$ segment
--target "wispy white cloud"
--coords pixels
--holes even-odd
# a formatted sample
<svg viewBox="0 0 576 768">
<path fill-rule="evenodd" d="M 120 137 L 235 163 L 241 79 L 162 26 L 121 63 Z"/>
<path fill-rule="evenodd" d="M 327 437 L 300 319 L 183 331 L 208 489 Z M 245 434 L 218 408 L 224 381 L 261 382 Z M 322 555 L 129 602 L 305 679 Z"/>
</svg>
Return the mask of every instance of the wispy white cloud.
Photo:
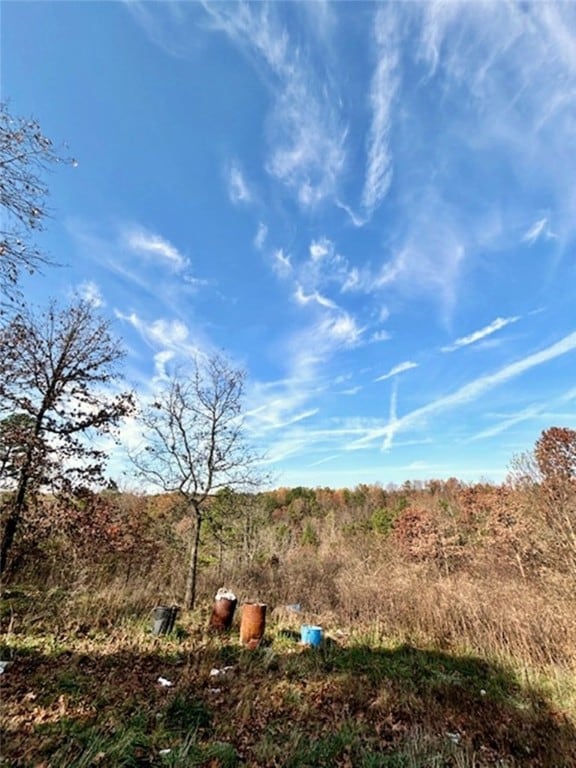
<svg viewBox="0 0 576 768">
<path fill-rule="evenodd" d="M 388 307 L 384 305 L 385 306 L 379 306 L 377 312 L 378 318 L 378 322 L 383 323 L 389 319 L 390 315 L 390 311 Z"/>
<path fill-rule="evenodd" d="M 325 319 L 321 324 L 320 329 L 321 333 L 325 335 L 325 338 L 345 347 L 354 346 L 360 341 L 363 331 L 358 325 L 356 321 L 348 312 L 340 311 L 337 315 Z"/>
<path fill-rule="evenodd" d="M 122 0 L 122 5 L 142 28 L 151 41 L 160 48 L 168 55 L 183 59 L 187 58 L 197 50 L 201 45 L 198 35 L 189 34 L 189 22 L 195 25 L 198 20 L 193 3 L 165 2 L 159 4 L 151 3 L 146 0 Z"/>
<path fill-rule="evenodd" d="M 360 272 L 357 267 L 352 267 L 347 273 L 344 281 L 342 282 L 341 289 L 343 293 L 357 291 L 367 287 L 362 280 Z"/>
<path fill-rule="evenodd" d="M 316 291 L 310 294 L 305 294 L 301 285 L 298 285 L 294 295 L 297 302 L 303 306 L 312 302 L 329 309 L 336 309 L 337 305 L 331 300 L 325 297 Z"/>
<path fill-rule="evenodd" d="M 387 341 L 391 339 L 392 337 L 390 333 L 386 330 L 382 329 L 381 330 L 375 331 L 370 338 L 371 341 L 376 343 L 378 342 Z"/>
<path fill-rule="evenodd" d="M 467 384 L 451 394 L 440 398 L 407 414 L 384 428 L 367 434 L 350 447 L 361 447 L 375 440 L 385 438 L 385 446 L 389 447 L 391 440 L 399 431 L 412 428 L 439 412 L 464 405 L 477 399 L 492 389 L 509 381 L 534 368 L 576 349 L 576 332 L 573 332 L 554 344 L 542 350 L 506 366 L 495 373 L 482 376 Z"/>
<path fill-rule="evenodd" d="M 145 337 L 147 341 L 164 346 L 171 347 L 179 345 L 187 341 L 189 334 L 188 329 L 184 323 L 178 320 L 167 320 L 163 318 L 156 320 L 151 323 L 147 323 L 136 313 L 124 314 L 120 311 L 116 309 L 115 313 L 117 318 L 127 322 L 137 330 Z"/>
<path fill-rule="evenodd" d="M 311 240 L 308 248 L 309 258 L 296 264 L 296 270 L 299 281 L 306 293 L 320 292 L 330 287 L 341 293 L 349 292 L 354 290 L 353 285 L 357 278 L 355 269 L 350 267 L 348 260 L 338 251 L 335 242 L 324 236 Z"/>
<path fill-rule="evenodd" d="M 134 252 L 151 257 L 160 262 L 168 265 L 176 271 L 182 270 L 189 266 L 189 261 L 179 251 L 173 244 L 159 235 L 142 228 L 133 228 L 125 231 L 122 236 L 122 241 L 125 246 Z"/>
<path fill-rule="evenodd" d="M 321 307 L 318 311 L 320 316 L 316 321 L 296 332 L 290 338 L 288 344 L 288 351 L 292 374 L 294 378 L 317 383 L 319 379 L 323 379 L 325 371 L 323 367 L 338 351 L 354 347 L 361 343 L 364 331 L 351 314 L 339 308 L 335 309 Z"/>
<path fill-rule="evenodd" d="M 374 381 L 383 381 L 388 379 L 408 370 L 418 367 L 418 363 L 411 361 L 405 361 L 390 369 L 388 372 L 376 378 Z"/>
<path fill-rule="evenodd" d="M 325 198 L 333 195 L 345 162 L 345 145 L 347 130 L 340 117 L 337 96 L 329 91 L 330 83 L 306 64 L 307 55 L 301 39 L 297 45 L 291 38 L 287 26 L 280 21 L 279 10 L 272 4 L 205 4 L 216 30 L 222 31 L 247 54 L 259 73 L 264 77 L 274 95 L 274 107 L 269 124 L 269 155 L 266 167 L 269 174 L 294 192 L 299 203 L 305 208 L 314 207 Z"/>
<path fill-rule="evenodd" d="M 345 147 L 346 131 L 336 126 L 337 120 L 331 113 L 332 109 L 328 104 L 311 99 L 308 82 L 303 77 L 301 82 L 294 82 L 285 92 L 281 100 L 282 106 L 275 120 L 275 146 L 267 165 L 268 172 L 296 192 L 298 201 L 303 208 L 313 208 L 326 198 L 332 196 L 337 188 L 339 177 L 345 162 Z"/>
<path fill-rule="evenodd" d="M 343 448 L 347 441 L 364 433 L 367 428 L 366 424 L 345 421 L 341 423 L 337 421 L 324 427 L 317 427 L 312 424 L 304 425 L 296 423 L 282 428 L 275 433 L 271 431 L 269 435 L 271 439 L 268 455 L 271 462 L 275 462 L 287 457 L 298 455 L 300 461 L 306 461 L 306 456 L 317 457 L 318 452 L 329 452 L 335 456 L 342 452 Z"/>
<path fill-rule="evenodd" d="M 386 435 L 382 446 L 382 450 L 386 451 L 390 449 L 395 431 L 394 427 L 398 421 L 397 411 L 398 389 L 398 380 L 396 377 L 393 382 L 392 390 L 390 400 L 389 413 L 388 432 Z"/>
<path fill-rule="evenodd" d="M 258 228 L 254 240 L 254 245 L 258 250 L 262 250 L 267 238 L 268 234 L 268 227 L 263 222 L 259 222 Z"/>
<path fill-rule="evenodd" d="M 410 226 L 397 236 L 394 244 L 384 250 L 380 266 L 365 262 L 363 266 L 354 267 L 346 272 L 347 281 L 343 284 L 346 292 L 383 296 L 392 292 L 406 299 L 410 300 L 417 296 L 427 296 L 437 303 L 445 320 L 449 319 L 457 302 L 460 277 L 467 258 L 477 246 L 476 235 L 470 224 L 453 205 L 442 199 L 442 190 L 429 187 L 422 194 L 422 199 L 416 208 L 410 195 L 403 202 Z"/>
<path fill-rule="evenodd" d="M 434 75 L 438 65 L 447 32 L 459 10 L 456 3 L 447 3 L 440 0 L 433 0 L 422 8 L 421 39 L 418 57 L 429 64 L 429 76 Z"/>
<path fill-rule="evenodd" d="M 362 390 L 362 386 L 358 385 L 356 385 L 356 386 L 345 389 L 339 393 L 348 396 L 353 396 L 357 394 Z"/>
<path fill-rule="evenodd" d="M 247 427 L 254 438 L 266 440 L 270 433 L 280 429 L 282 436 L 287 434 L 287 427 L 314 416 L 319 410 L 315 407 L 310 406 L 310 402 L 318 390 L 318 383 L 303 370 L 298 376 L 272 382 L 251 382 L 249 389 L 245 414 Z M 303 437 L 299 436 L 298 442 L 303 445 Z"/>
<path fill-rule="evenodd" d="M 544 420 L 549 424 L 557 421 L 566 424 L 576 423 L 576 415 L 573 411 L 568 413 L 556 413 L 555 408 L 563 406 L 576 398 L 576 387 L 551 400 L 547 398 L 546 402 L 531 405 L 515 413 L 506 415 L 500 418 L 494 425 L 472 435 L 466 442 L 472 442 L 493 437 L 525 421 Z"/>
<path fill-rule="evenodd" d="M 99 308 L 105 306 L 105 302 L 99 287 L 94 281 L 83 281 L 77 288 L 75 292 L 81 298 L 96 308 Z"/>
<path fill-rule="evenodd" d="M 281 7 L 273 3 L 166 3 L 154 4 L 132 0 L 125 5 L 153 41 L 169 54 L 179 57 L 193 54 L 205 37 L 194 33 L 199 27 L 225 34 L 246 56 L 273 95 L 273 105 L 268 125 L 268 158 L 265 166 L 269 174 L 292 191 L 303 208 L 309 208 L 334 195 L 346 158 L 347 127 L 340 115 L 340 96 L 333 89 L 335 81 L 310 64 L 318 47 L 328 46 L 334 23 L 328 4 L 314 3 L 314 9 L 304 9 L 310 20 L 305 26 L 308 39 L 292 40 L 288 26 L 282 20 Z M 234 179 L 232 199 L 246 201 L 242 185 L 238 186 Z M 205 15 L 204 22 L 198 16 L 202 11 Z"/>
<path fill-rule="evenodd" d="M 576 6 L 572 3 L 522 3 L 518 2 L 452 3 L 438 0 L 420 5 L 415 16 L 420 27 L 419 55 L 428 62 L 436 83 L 442 83 L 443 93 L 467 97 L 451 100 L 451 125 L 461 127 L 455 137 L 460 141 L 467 126 L 475 126 L 463 143 L 487 157 L 501 158 L 504 167 L 512 168 L 519 185 L 518 210 L 522 210 L 522 193 L 535 188 L 545 189 L 554 216 L 555 231 L 561 241 L 575 230 L 571 206 L 575 160 L 570 149 L 576 106 L 576 95 L 572 86 L 576 72 Z M 545 234 L 546 227 L 540 218 L 527 241 Z M 517 224 L 515 206 L 507 206 L 506 213 L 515 228 Z"/>
<path fill-rule="evenodd" d="M 435 295 L 446 315 L 450 313 L 456 301 L 459 276 L 466 252 L 457 227 L 448 219 L 439 218 L 434 227 L 429 220 L 422 220 L 423 228 L 419 230 L 415 228 L 410 234 L 405 246 L 393 255 L 391 259 L 385 262 L 374 281 L 373 286 L 379 288 L 393 287 L 407 295 L 422 294 Z"/>
<path fill-rule="evenodd" d="M 191 293 L 197 291 L 199 287 L 211 285 L 208 280 L 196 277 L 192 272 L 189 260 L 168 240 L 140 225 L 122 223 L 109 228 L 101 223 L 97 224 L 79 219 L 66 221 L 66 228 L 82 256 L 97 265 L 95 272 L 92 266 L 91 271 L 106 288 L 108 303 L 136 305 L 133 303 L 144 294 L 149 309 L 154 305 L 158 314 L 166 312 L 178 312 Z M 95 291 L 91 298 L 98 300 Z M 86 289 L 91 289 L 89 280 Z"/>
<path fill-rule="evenodd" d="M 456 339 L 452 344 L 441 348 L 441 352 L 451 352 L 462 347 L 468 346 L 484 339 L 499 330 L 518 321 L 521 317 L 515 316 L 505 318 L 497 318 L 488 325 L 483 328 L 463 337 Z"/>
<path fill-rule="evenodd" d="M 115 310 L 116 318 L 126 323 L 134 329 L 148 346 L 154 351 L 154 363 L 155 375 L 160 378 L 165 377 L 167 364 L 172 361 L 177 365 L 189 363 L 198 357 L 205 356 L 210 353 L 210 345 L 199 337 L 194 337 L 187 325 L 179 319 L 158 318 L 149 322 L 136 312 L 124 313 L 119 310 Z"/>
<path fill-rule="evenodd" d="M 170 362 L 174 359 L 175 354 L 173 350 L 162 350 L 154 355 L 154 378 L 157 380 L 165 380 L 170 377 L 167 367 Z"/>
<path fill-rule="evenodd" d="M 237 163 L 232 163 L 228 171 L 228 190 L 230 199 L 233 204 L 245 203 L 249 203 L 253 200 L 253 196 L 251 192 L 241 169 Z"/>
<path fill-rule="evenodd" d="M 362 196 L 362 204 L 369 217 L 387 193 L 392 179 L 392 161 L 389 140 L 393 106 L 399 83 L 398 64 L 398 42 L 394 8 L 387 5 L 378 7 L 376 12 L 374 32 L 377 49 L 377 60 L 370 91 L 370 101 L 372 112 L 372 120 L 368 140 L 366 174 Z"/>
<path fill-rule="evenodd" d="M 310 256 L 313 261 L 318 261 L 330 254 L 333 253 L 334 248 L 333 244 L 325 237 L 318 240 L 313 240 L 309 247 Z"/>
<path fill-rule="evenodd" d="M 522 237 L 522 241 L 532 245 L 538 240 L 542 238 L 549 239 L 553 239 L 557 237 L 551 231 L 548 218 L 544 217 L 535 222 L 526 232 Z"/>
<path fill-rule="evenodd" d="M 285 277 L 292 273 L 292 263 L 289 255 L 285 254 L 282 248 L 274 250 L 272 257 L 272 267 L 279 277 Z"/>
<path fill-rule="evenodd" d="M 536 418 L 546 407 L 546 405 L 535 405 L 524 409 L 517 413 L 506 417 L 493 426 L 477 433 L 469 439 L 471 442 L 488 438 L 493 437 L 507 430 L 514 425 Z"/>
<path fill-rule="evenodd" d="M 335 203 L 336 207 L 344 211 L 348 216 L 353 225 L 358 228 L 363 227 L 367 223 L 368 219 L 366 215 L 360 215 L 354 211 L 351 207 L 340 200 L 336 198 Z"/>
<path fill-rule="evenodd" d="M 286 456 L 300 453 L 320 440 L 317 430 L 309 425 L 299 427 L 298 422 L 316 416 L 320 411 L 323 393 L 334 391 L 334 384 L 329 375 L 329 363 L 340 350 L 352 348 L 361 342 L 363 330 L 351 315 L 343 310 L 318 304 L 317 298 L 311 297 L 317 305 L 314 322 L 289 334 L 282 347 L 281 356 L 287 375 L 284 379 L 266 383 L 254 383 L 250 390 L 249 424 L 253 434 L 267 439 L 271 431 L 278 430 L 270 454 Z"/>
<path fill-rule="evenodd" d="M 265 406 L 261 406 L 246 413 L 247 419 L 259 422 L 259 433 L 271 430 L 282 429 L 310 418 L 317 414 L 319 410 L 318 408 L 311 408 L 303 411 L 291 412 L 292 404 L 281 399 L 276 401 L 267 402 Z"/>
<path fill-rule="evenodd" d="M 316 461 L 310 463 L 308 466 L 310 468 L 322 465 L 331 461 L 333 461 L 339 457 L 339 454 L 333 454 L 331 455 L 323 458 Z"/>
</svg>

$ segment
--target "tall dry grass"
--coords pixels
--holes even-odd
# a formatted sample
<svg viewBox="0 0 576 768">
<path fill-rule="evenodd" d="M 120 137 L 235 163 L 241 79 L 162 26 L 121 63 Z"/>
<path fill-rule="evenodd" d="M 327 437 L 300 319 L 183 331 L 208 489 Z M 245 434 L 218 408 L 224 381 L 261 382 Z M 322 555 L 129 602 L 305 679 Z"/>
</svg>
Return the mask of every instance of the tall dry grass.
<svg viewBox="0 0 576 768">
<path fill-rule="evenodd" d="M 198 586 L 199 605 L 209 607 L 219 586 L 231 587 L 241 601 L 258 599 L 274 607 L 301 604 L 303 618 L 321 622 L 329 629 L 373 634 L 386 639 L 510 660 L 518 667 L 576 672 L 576 595 L 570 570 L 564 569 L 549 530 L 538 527 L 534 496 L 524 508 L 521 496 L 497 489 L 452 489 L 444 497 L 422 494 L 402 505 L 402 514 L 388 530 L 385 517 L 375 504 L 355 511 L 348 507 L 280 520 L 270 517 L 254 531 L 249 555 L 232 539 L 213 556 L 214 541 L 204 538 Z M 153 542 L 140 552 L 134 545 L 128 553 L 108 551 L 101 554 L 84 546 L 72 547 L 54 536 L 28 558 L 6 587 L 28 585 L 37 596 L 18 614 L 3 617 L 14 628 L 25 623 L 26 611 L 42 615 L 43 595 L 47 595 L 45 617 L 60 625 L 106 627 L 128 617 L 147 618 L 154 605 L 180 603 L 187 564 L 186 541 L 178 536 L 178 522 L 173 526 L 155 524 Z"/>
</svg>

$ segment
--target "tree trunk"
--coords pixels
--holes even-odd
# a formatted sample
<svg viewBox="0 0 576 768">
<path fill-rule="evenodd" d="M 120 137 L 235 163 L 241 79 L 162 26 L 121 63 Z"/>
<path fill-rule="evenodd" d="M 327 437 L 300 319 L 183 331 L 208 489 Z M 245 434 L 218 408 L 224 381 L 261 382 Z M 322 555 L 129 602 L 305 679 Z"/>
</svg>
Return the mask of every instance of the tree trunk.
<svg viewBox="0 0 576 768">
<path fill-rule="evenodd" d="M 13 508 L 10 513 L 5 523 L 2 538 L 0 554 L 0 575 L 4 574 L 7 568 L 8 562 L 8 557 L 13 543 L 19 520 L 19 516 L 16 509 Z"/>
<path fill-rule="evenodd" d="M 195 607 L 197 567 L 202 517 L 199 510 L 195 510 L 194 517 L 195 524 L 194 531 L 190 547 L 188 572 L 186 582 L 184 604 L 185 608 L 191 610 Z"/>
<path fill-rule="evenodd" d="M 9 554 L 13 544 L 17 529 L 19 525 L 26 498 L 26 494 L 28 482 L 28 471 L 29 459 L 27 464 L 22 468 L 17 490 L 12 503 L 10 511 L 5 523 L 0 550 L 0 575 L 5 573 L 8 563 Z"/>
</svg>

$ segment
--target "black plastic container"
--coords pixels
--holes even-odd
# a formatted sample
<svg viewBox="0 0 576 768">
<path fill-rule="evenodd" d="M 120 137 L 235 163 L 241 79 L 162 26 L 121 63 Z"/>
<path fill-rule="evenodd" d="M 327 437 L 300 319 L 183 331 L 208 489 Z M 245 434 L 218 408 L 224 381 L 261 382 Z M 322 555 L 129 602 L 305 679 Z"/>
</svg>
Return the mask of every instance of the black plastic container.
<svg viewBox="0 0 576 768">
<path fill-rule="evenodd" d="M 179 610 L 178 606 L 156 606 L 153 611 L 153 627 L 152 631 L 154 635 L 165 635 L 170 633 L 173 629 L 177 614 Z"/>
</svg>

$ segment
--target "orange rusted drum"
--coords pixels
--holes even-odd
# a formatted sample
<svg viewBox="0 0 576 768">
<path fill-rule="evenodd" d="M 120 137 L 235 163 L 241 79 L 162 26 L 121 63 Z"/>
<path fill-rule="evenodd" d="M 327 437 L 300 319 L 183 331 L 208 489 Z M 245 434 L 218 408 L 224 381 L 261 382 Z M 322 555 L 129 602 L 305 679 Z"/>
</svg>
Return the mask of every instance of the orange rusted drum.
<svg viewBox="0 0 576 768">
<path fill-rule="evenodd" d="M 258 647 L 264 635 L 266 619 L 266 604 L 260 603 L 247 603 L 242 606 L 242 610 L 240 630 L 240 640 L 241 644 L 251 649 Z"/>
</svg>

